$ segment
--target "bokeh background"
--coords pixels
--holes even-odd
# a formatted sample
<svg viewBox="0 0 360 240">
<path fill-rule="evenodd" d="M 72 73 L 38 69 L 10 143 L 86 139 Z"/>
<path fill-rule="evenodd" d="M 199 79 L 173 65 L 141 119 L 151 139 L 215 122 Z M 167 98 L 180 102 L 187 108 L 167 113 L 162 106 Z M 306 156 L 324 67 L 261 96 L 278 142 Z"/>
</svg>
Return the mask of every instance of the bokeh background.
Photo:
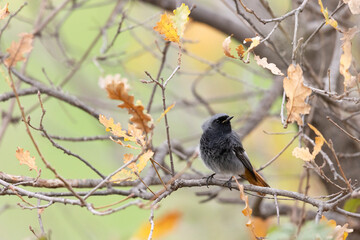
<svg viewBox="0 0 360 240">
<path fill-rule="evenodd" d="M 216 112 L 225 112 L 234 116 L 233 127 L 240 128 L 261 97 L 261 90 L 266 90 L 271 84 L 273 76 L 256 65 L 243 63 L 237 60 L 225 59 L 222 49 L 222 42 L 227 36 L 210 27 L 190 20 L 185 31 L 181 61 L 181 69 L 169 83 L 166 92 L 168 105 L 175 102 L 176 106 L 168 113 L 171 137 L 182 142 L 188 147 L 194 147 L 198 144 L 201 133 L 201 124 L 209 115 L 205 109 L 195 98 L 191 88 L 199 74 L 206 74 L 197 86 L 198 93 L 208 99 L 213 99 L 212 106 Z M 118 103 L 108 99 L 105 91 L 98 86 L 99 77 L 119 73 L 129 80 L 132 94 L 146 106 L 153 86 L 141 83 L 141 79 L 148 79 L 144 71 L 156 76 L 160 63 L 160 50 L 164 45 L 162 38 L 152 29 L 164 11 L 147 4 L 136 1 L 124 1 L 126 16 L 122 29 L 129 29 L 120 34 L 111 50 L 105 55 L 100 53 L 104 39 L 99 40 L 79 70 L 63 88 L 100 112 L 126 125 L 129 117 L 125 111 L 116 107 Z M 115 1 L 87 1 L 83 6 L 73 9 L 68 5 L 35 41 L 26 70 L 27 74 L 49 85 L 43 70 L 55 85 L 62 81 L 88 48 L 113 9 Z M 155 210 L 155 219 L 171 211 L 177 210 L 183 215 L 174 229 L 162 239 L 246 239 L 250 236 L 245 226 L 246 219 L 241 212 L 243 205 L 223 204 L 213 201 L 202 204 L 197 192 L 207 191 L 206 187 L 179 190 L 162 201 L 159 209 Z M 51 232 L 51 239 L 133 239 L 142 224 L 148 222 L 151 210 L 132 207 L 108 216 L 99 217 L 80 207 L 55 204 L 42 213 L 45 230 Z M 85 113 L 55 99 L 49 99 L 44 105 L 46 112 L 44 126 L 51 135 L 73 137 L 106 135 L 104 128 L 98 121 Z M 281 99 L 268 118 L 243 140 L 244 145 L 255 167 L 260 167 L 280 152 L 292 138 L 294 134 L 269 135 L 264 132 L 296 132 L 294 126 L 283 130 L 279 116 Z M 10 174 L 36 177 L 36 173 L 21 165 L 15 157 L 15 150 L 19 146 L 30 151 L 31 155 L 35 156 L 37 165 L 42 169 L 42 178 L 54 178 L 38 158 L 21 120 L 8 127 L 0 143 L 0 170 Z M 17 196 L 0 196 L 0 239 L 36 239 L 29 230 L 29 225 L 39 232 L 37 210 L 24 210 L 16 204 L 22 202 Z M 127 150 L 110 141 L 81 142 L 77 143 L 59 141 L 58 143 L 89 161 L 104 174 L 108 174 L 122 165 L 122 156 Z M 281 155 L 278 160 L 262 172 L 271 186 L 276 188 L 297 191 L 299 178 L 302 171 L 302 162 L 291 155 L 292 148 L 299 144 L 296 140 L 292 146 Z M 45 157 L 59 172 L 63 177 L 71 179 L 99 178 L 79 161 L 54 148 L 40 133 L 32 131 Z M 11 22 L 1 38 L 0 50 L 3 56 L 13 40 L 17 42 L 19 33 L 32 31 L 42 0 L 31 0 Z M 20 97 L 26 111 L 36 106 L 29 114 L 34 125 L 38 125 L 41 113 L 36 95 Z M 166 79 L 177 65 L 179 48 L 172 43 L 162 76 Z M 291 10 L 291 1 L 268 1 L 277 16 Z M 164 120 L 156 123 L 153 145 L 157 146 L 166 140 Z M 151 114 L 155 120 L 162 114 L 161 96 L 158 89 Z M 120 200 L 121 196 L 91 197 L 95 204 L 104 205 Z M 312 178 L 310 195 L 320 195 L 325 192 L 316 178 Z M 206 174 L 211 173 L 202 163 L 200 159 L 196 159 L 192 167 Z M 21 0 L 11 0 L 8 8 L 12 14 L 25 2 Z M 223 5 L 215 1 L 204 1 L 212 8 L 226 11 Z M 44 1 L 49 7 L 45 15 L 63 1 Z M 1 93 L 12 91 L 3 78 L 0 82 Z M 237 198 L 239 193 L 225 189 L 221 192 L 226 196 Z M 110 40 L 118 28 L 115 23 L 106 33 Z M 175 168 L 180 171 L 186 164 L 175 158 Z M 0 102 L 0 111 L 7 111 L 11 102 Z M 60 26 L 59 34 L 63 51 L 53 35 Z M 221 73 L 214 71 L 206 72 L 219 62 Z M 241 102 L 233 96 L 250 92 Z M 21 116 L 19 110 L 15 107 L 13 117 Z M 277 219 L 272 219 L 269 224 L 274 225 Z M 7 1 L 0 1 L 0 6 L 4 6 Z M 116 23 L 122 18 L 118 15 Z M 4 19 L 0 24 L 4 27 Z"/>
</svg>

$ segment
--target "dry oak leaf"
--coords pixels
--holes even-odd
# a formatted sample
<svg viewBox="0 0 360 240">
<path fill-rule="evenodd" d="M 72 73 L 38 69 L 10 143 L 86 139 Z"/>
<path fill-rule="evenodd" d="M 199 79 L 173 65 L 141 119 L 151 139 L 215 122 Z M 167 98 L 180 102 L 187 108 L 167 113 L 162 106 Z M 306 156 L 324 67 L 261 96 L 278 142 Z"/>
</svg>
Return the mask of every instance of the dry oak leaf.
<svg viewBox="0 0 360 240">
<path fill-rule="evenodd" d="M 307 161 L 308 162 L 313 160 L 314 159 L 312 154 L 310 152 L 308 148 L 306 147 L 307 148 L 300 147 L 302 148 L 298 147 L 297 147 L 293 150 L 292 155 L 295 156 L 297 158 L 299 158 L 303 160 L 303 161 Z"/>
<path fill-rule="evenodd" d="M 360 14 L 360 1 L 358 0 L 343 0 L 344 3 L 348 4 L 348 6 L 352 14 Z"/>
<path fill-rule="evenodd" d="M 325 23 L 325 24 L 329 24 L 330 25 L 337 30 L 338 30 L 338 25 L 337 21 L 331 18 L 329 18 L 328 9 L 326 8 L 324 9 L 323 5 L 321 0 L 318 0 L 318 4 L 319 4 L 321 9 L 321 13 L 322 13 L 324 17 L 326 22 Z"/>
<path fill-rule="evenodd" d="M 273 63 L 268 63 L 266 57 L 262 58 L 254 54 L 254 59 L 258 65 L 264 68 L 269 70 L 275 75 L 283 76 L 284 75 L 278 67 Z"/>
<path fill-rule="evenodd" d="M 16 158 L 20 161 L 20 165 L 24 164 L 28 166 L 30 171 L 34 169 L 35 170 L 37 171 L 37 167 L 35 161 L 35 157 L 31 157 L 29 151 L 24 151 L 24 149 L 19 147 L 18 146 L 15 154 Z"/>
<path fill-rule="evenodd" d="M 113 119 L 111 118 L 107 119 L 105 116 L 100 114 L 99 117 L 99 122 L 105 126 L 106 127 L 106 131 L 110 131 L 114 136 L 121 138 L 125 141 L 129 141 L 134 143 L 141 147 L 145 147 L 145 136 L 141 134 L 144 132 L 136 128 L 131 124 L 128 124 L 128 131 L 123 130 L 121 125 L 122 124 L 118 123 L 115 124 Z M 127 147 L 133 149 L 140 149 L 140 148 L 129 144 L 125 144 L 119 139 L 116 140 L 111 137 L 110 138 L 111 140 L 125 147 Z"/>
<path fill-rule="evenodd" d="M 172 15 L 165 13 L 161 15 L 161 19 L 153 29 L 161 34 L 165 36 L 164 40 L 170 41 L 178 43 L 180 42 L 180 38 L 183 37 L 185 26 L 189 19 L 190 10 L 189 10 L 188 6 L 183 3 L 182 5 L 173 11 L 173 15 Z"/>
<path fill-rule="evenodd" d="M 291 64 L 288 69 L 288 77 L 284 77 L 283 84 L 284 90 L 288 99 L 286 106 L 288 114 L 287 123 L 296 121 L 299 125 L 303 125 L 303 123 L 300 114 L 307 114 L 310 112 L 311 106 L 306 103 L 305 100 L 312 92 L 310 88 L 304 86 L 303 81 L 303 73 L 299 65 L 293 66 L 295 65 Z"/>
<path fill-rule="evenodd" d="M 117 182 L 122 181 L 129 180 L 133 181 L 137 179 L 139 175 L 146 166 L 149 160 L 154 154 L 155 153 L 151 150 L 147 150 L 147 151 L 138 157 L 137 163 L 135 162 L 130 163 L 127 167 L 129 169 L 123 169 L 112 177 L 111 181 Z M 128 163 L 134 159 L 134 155 L 132 154 L 124 154 L 124 164 Z"/>
<path fill-rule="evenodd" d="M 230 53 L 231 49 L 230 46 L 231 40 L 231 36 L 229 36 L 223 41 L 222 46 L 225 56 L 231 57 L 232 58 L 236 58 L 235 56 Z M 241 44 L 238 46 L 239 50 L 241 49 L 239 47 Z"/>
<path fill-rule="evenodd" d="M 318 153 L 320 152 L 323 145 L 325 142 L 328 146 L 329 145 L 326 140 L 320 132 L 320 131 L 315 128 L 314 126 L 309 123 L 308 122 L 308 126 L 314 131 L 317 136 L 315 138 L 315 144 L 312 154 L 307 147 L 305 148 L 301 148 L 297 147 L 293 150 L 292 155 L 305 161 L 310 161 L 314 160 Z"/>
<path fill-rule="evenodd" d="M 9 3 L 5 3 L 7 4 L 3 7 L 5 8 L 0 9 L 0 18 L 1 20 L 6 18 L 10 13 L 8 10 L 8 7 Z"/>
<path fill-rule="evenodd" d="M 22 33 L 18 35 L 21 37 L 18 43 L 14 41 L 12 42 L 10 47 L 6 50 L 9 54 L 9 56 L 4 60 L 4 64 L 9 68 L 15 66 L 17 62 L 26 60 L 26 58 L 22 55 L 31 51 L 32 49 L 33 35 L 28 33 Z"/>
<path fill-rule="evenodd" d="M 110 99 L 119 100 L 123 102 L 122 104 L 118 105 L 118 107 L 127 109 L 129 114 L 133 116 L 129 119 L 135 126 L 137 128 L 147 133 L 148 133 L 153 129 L 152 118 L 150 115 L 145 112 L 145 108 L 140 102 L 134 103 L 134 96 L 128 94 L 129 86 L 126 78 L 122 78 L 118 75 L 113 76 L 109 75 L 104 78 L 100 78 L 99 82 L 100 86 L 104 86 L 107 92 Z"/>
<path fill-rule="evenodd" d="M 176 210 L 174 210 L 165 214 L 159 218 L 155 218 L 154 223 L 155 228 L 154 229 L 152 237 L 154 239 L 158 239 L 167 235 L 172 231 L 179 225 L 182 215 L 182 213 Z M 151 227 L 150 223 L 146 222 L 145 224 L 141 225 L 137 232 L 131 239 L 132 240 L 139 240 L 148 239 L 149 234 Z"/>
<path fill-rule="evenodd" d="M 340 67 L 339 69 L 340 73 L 344 76 L 344 83 L 345 91 L 347 87 L 351 87 L 352 83 L 352 77 L 349 71 L 350 65 L 351 67 L 352 57 L 351 48 L 352 44 L 351 41 L 354 36 L 358 33 L 358 31 L 357 27 L 353 27 L 346 31 L 341 39 L 343 42 L 342 47 L 343 53 L 340 58 Z"/>
</svg>

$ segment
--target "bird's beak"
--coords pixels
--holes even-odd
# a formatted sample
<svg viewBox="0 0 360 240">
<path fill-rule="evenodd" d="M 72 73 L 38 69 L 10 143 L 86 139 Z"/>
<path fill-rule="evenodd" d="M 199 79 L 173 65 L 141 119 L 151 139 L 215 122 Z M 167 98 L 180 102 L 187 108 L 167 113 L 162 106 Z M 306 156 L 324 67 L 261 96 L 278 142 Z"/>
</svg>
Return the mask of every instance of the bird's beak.
<svg viewBox="0 0 360 240">
<path fill-rule="evenodd" d="M 224 123 L 229 122 L 234 116 L 230 116 L 221 123 Z"/>
</svg>

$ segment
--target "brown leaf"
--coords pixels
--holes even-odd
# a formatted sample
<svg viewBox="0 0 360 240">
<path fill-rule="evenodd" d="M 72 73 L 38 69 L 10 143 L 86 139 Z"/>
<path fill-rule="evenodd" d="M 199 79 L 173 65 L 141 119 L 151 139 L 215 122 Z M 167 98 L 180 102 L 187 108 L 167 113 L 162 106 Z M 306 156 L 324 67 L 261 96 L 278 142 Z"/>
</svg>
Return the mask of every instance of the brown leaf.
<svg viewBox="0 0 360 240">
<path fill-rule="evenodd" d="M 242 59 L 245 52 L 244 47 L 241 43 L 236 49 L 236 51 L 238 55 L 240 58 L 241 59 Z"/>
<path fill-rule="evenodd" d="M 352 44 L 351 41 L 357 32 L 358 33 L 357 27 L 353 27 L 346 31 L 341 39 L 343 42 L 342 47 L 343 53 L 340 58 L 340 70 L 339 68 L 340 73 L 344 76 L 344 85 L 345 89 L 351 86 L 352 82 L 352 77 L 349 71 L 350 65 L 351 67 L 352 57 L 351 48 Z"/>
<path fill-rule="evenodd" d="M 222 46 L 223 50 L 225 55 L 232 58 L 235 58 L 235 56 L 230 53 L 231 49 L 230 46 L 231 40 L 231 36 L 229 36 L 223 41 Z"/>
<path fill-rule="evenodd" d="M 360 14 L 360 1 L 358 0 L 343 0 L 344 3 L 348 4 L 348 6 L 352 14 Z"/>
<path fill-rule="evenodd" d="M 16 153 L 15 154 L 16 158 L 20 161 L 20 165 L 24 164 L 28 166 L 30 169 L 30 171 L 33 170 L 33 169 L 37 171 L 37 167 L 35 163 L 35 157 L 31 157 L 29 151 L 24 151 L 24 149 L 17 147 Z"/>
<path fill-rule="evenodd" d="M 5 3 L 7 4 L 3 7 L 5 8 L 0 9 L 0 18 L 1 20 L 6 18 L 10 13 L 8 10 L 8 7 L 9 3 Z"/>
<path fill-rule="evenodd" d="M 288 77 L 285 77 L 283 81 L 283 85 L 287 98 L 288 96 L 288 101 L 286 105 L 287 110 L 288 114 L 287 123 L 296 121 L 299 125 L 303 125 L 303 123 L 300 114 L 307 114 L 310 112 L 311 106 L 305 103 L 305 99 L 312 93 L 311 89 L 303 85 L 303 74 L 301 69 L 299 65 L 293 66 L 295 65 L 291 64 L 288 69 Z"/>
<path fill-rule="evenodd" d="M 274 75 L 278 75 L 282 76 L 284 75 L 278 67 L 273 63 L 268 63 L 266 57 L 262 58 L 254 54 L 254 59 L 257 63 L 260 66 L 271 71 Z"/>
<path fill-rule="evenodd" d="M 127 109 L 129 114 L 133 116 L 129 119 L 135 126 L 137 128 L 148 133 L 153 129 L 152 120 L 151 116 L 145 112 L 145 108 L 140 102 L 134 103 L 134 96 L 128 94 L 129 87 L 127 83 L 127 78 L 121 78 L 119 74 L 114 76 L 108 75 L 105 80 L 101 77 L 99 82 L 100 86 L 104 86 L 108 93 L 108 96 L 110 99 L 119 100 L 123 102 L 122 104 L 118 105 L 118 107 Z"/>
<path fill-rule="evenodd" d="M 12 41 L 10 48 L 7 49 L 7 51 L 10 55 L 4 60 L 4 62 L 7 67 L 11 67 L 15 66 L 17 62 L 26 60 L 26 58 L 22 55 L 31 51 L 32 47 L 33 35 L 28 33 L 22 33 L 19 36 L 22 38 L 17 42 Z"/>
</svg>

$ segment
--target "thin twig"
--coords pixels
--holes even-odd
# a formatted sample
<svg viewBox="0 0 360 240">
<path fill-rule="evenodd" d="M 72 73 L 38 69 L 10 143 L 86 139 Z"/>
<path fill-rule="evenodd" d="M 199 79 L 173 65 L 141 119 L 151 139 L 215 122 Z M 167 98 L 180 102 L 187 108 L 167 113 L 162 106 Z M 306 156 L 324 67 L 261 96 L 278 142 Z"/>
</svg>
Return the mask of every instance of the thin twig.
<svg viewBox="0 0 360 240">
<path fill-rule="evenodd" d="M 326 118 L 338 128 L 348 136 L 352 139 L 359 143 L 360 143 L 360 140 L 355 137 L 342 128 L 328 116 Z"/>
</svg>

